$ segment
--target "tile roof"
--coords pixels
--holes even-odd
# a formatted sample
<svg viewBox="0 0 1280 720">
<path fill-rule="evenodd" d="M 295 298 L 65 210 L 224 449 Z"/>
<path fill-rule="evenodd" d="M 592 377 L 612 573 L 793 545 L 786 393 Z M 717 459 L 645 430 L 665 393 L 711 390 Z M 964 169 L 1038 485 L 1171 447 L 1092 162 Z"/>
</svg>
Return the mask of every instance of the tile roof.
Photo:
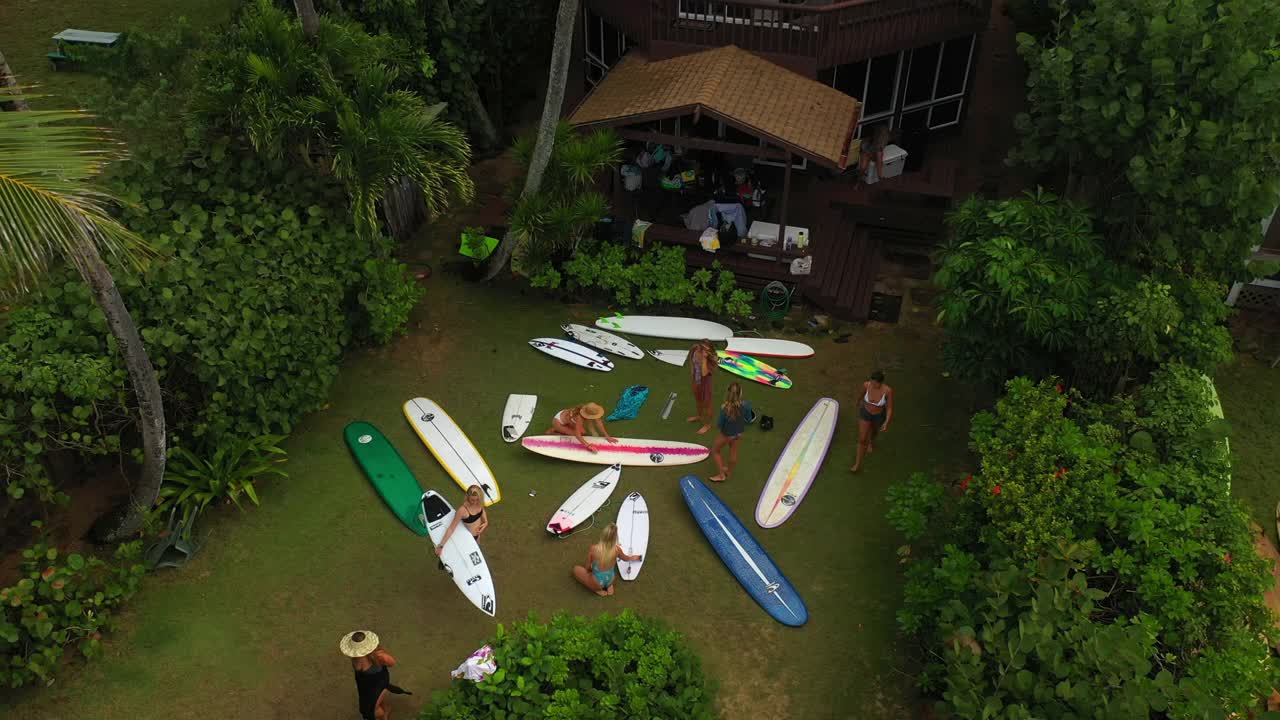
<svg viewBox="0 0 1280 720">
<path fill-rule="evenodd" d="M 568 121 L 575 126 L 617 126 L 700 111 L 712 114 L 749 133 L 827 165 L 842 169 L 857 151 L 856 140 L 849 140 L 861 112 L 861 102 L 832 88 L 798 74 L 732 45 L 650 63 L 631 54 L 621 60 L 573 112 Z"/>
</svg>

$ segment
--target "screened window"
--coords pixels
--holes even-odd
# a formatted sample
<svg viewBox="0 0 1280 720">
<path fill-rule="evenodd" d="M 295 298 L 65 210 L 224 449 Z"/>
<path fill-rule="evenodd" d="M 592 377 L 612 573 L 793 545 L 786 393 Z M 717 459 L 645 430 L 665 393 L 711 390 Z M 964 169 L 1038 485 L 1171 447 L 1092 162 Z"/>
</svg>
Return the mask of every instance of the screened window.
<svg viewBox="0 0 1280 720">
<path fill-rule="evenodd" d="M 819 81 L 860 100 L 864 105 L 857 135 L 861 138 L 868 127 L 887 121 L 893 127 L 908 129 L 936 129 L 959 123 L 962 110 L 975 38 L 969 36 L 910 50 L 888 54 L 823 70 L 818 75 Z"/>
<path fill-rule="evenodd" d="M 614 66 L 634 43 L 628 39 L 623 32 L 588 9 L 584 8 L 585 74 L 588 91 L 602 80 L 607 71 Z"/>
</svg>

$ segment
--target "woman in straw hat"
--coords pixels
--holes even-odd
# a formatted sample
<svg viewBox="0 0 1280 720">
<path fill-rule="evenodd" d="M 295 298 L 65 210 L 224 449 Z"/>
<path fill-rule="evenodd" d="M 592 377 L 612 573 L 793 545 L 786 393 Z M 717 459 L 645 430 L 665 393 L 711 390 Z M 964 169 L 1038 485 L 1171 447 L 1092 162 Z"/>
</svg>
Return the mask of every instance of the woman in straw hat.
<svg viewBox="0 0 1280 720">
<path fill-rule="evenodd" d="M 375 633 L 366 630 L 349 633 L 340 640 L 340 651 L 351 659 L 358 693 L 359 711 L 363 720 L 389 720 L 389 711 L 386 706 L 387 693 L 412 694 L 390 683 L 389 668 L 396 664 L 396 659 L 380 646 L 379 639 Z"/>
<path fill-rule="evenodd" d="M 617 444 L 618 440 L 609 434 L 603 422 L 604 412 L 603 408 L 598 404 L 590 402 L 562 410 L 553 417 L 551 427 L 545 432 L 551 434 L 560 434 L 574 437 L 586 448 L 593 453 L 599 452 L 597 447 L 588 442 L 584 437 L 587 427 L 587 422 L 591 421 L 608 442 Z"/>
</svg>

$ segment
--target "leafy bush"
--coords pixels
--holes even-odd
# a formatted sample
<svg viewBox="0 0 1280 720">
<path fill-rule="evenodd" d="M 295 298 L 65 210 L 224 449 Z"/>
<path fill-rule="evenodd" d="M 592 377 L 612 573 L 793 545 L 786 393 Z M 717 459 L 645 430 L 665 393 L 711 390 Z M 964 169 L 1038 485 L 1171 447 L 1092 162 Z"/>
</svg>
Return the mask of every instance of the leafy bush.
<svg viewBox="0 0 1280 720">
<path fill-rule="evenodd" d="M 420 720 L 478 720 L 482 718 L 556 718 L 560 720 L 594 720 L 598 718 L 663 718 L 693 720 L 712 718 L 713 694 L 696 655 L 687 646 L 680 635 L 655 622 L 625 610 L 616 616 L 604 615 L 591 619 L 561 613 L 544 625 L 533 618 L 515 623 L 510 633 L 499 623 L 497 635 L 491 642 L 499 670 L 478 683 L 459 679 L 448 691 L 436 694 L 430 707 L 421 712 Z"/>
<path fill-rule="evenodd" d="M 141 547 L 139 542 L 126 543 L 116 549 L 113 563 L 74 553 L 67 555 L 41 541 L 22 552 L 21 578 L 15 585 L 0 589 L 0 683 L 14 688 L 37 682 L 51 682 L 67 647 L 75 645 L 84 657 L 91 658 L 100 654 L 102 633 L 111 628 L 113 611 L 136 592 L 145 569 L 140 561 Z"/>
<path fill-rule="evenodd" d="M 1280 668 L 1267 649 L 1275 630 L 1260 593 L 1272 584 L 1267 566 L 1254 552 L 1245 514 L 1228 493 L 1225 454 L 1190 454 L 1168 462 L 1125 441 L 1142 427 L 1161 448 L 1204 429 L 1170 421 L 1190 407 L 1172 397 L 1191 388 L 1192 373 L 1172 367 L 1155 376 L 1154 390 L 1140 401 L 1093 405 L 1047 381 L 1011 380 L 994 413 L 978 413 L 970 436 L 982 463 L 955 499 L 941 503 L 922 523 L 916 516 L 928 494 L 910 486 L 890 493 L 894 523 L 916 534 L 898 619 L 901 629 L 919 642 L 925 668 L 920 682 L 957 718 L 1169 717 L 1178 719 L 1242 715 L 1280 679 Z M 1208 422 L 1203 408 L 1187 414 L 1189 424 Z"/>
<path fill-rule="evenodd" d="M 403 334 L 410 314 L 425 294 L 425 289 L 407 274 L 407 265 L 389 258 L 373 258 L 365 261 L 363 268 L 366 287 L 359 295 L 358 299 L 369 320 L 369 331 L 375 341 L 384 344 Z"/>
<path fill-rule="evenodd" d="M 259 504 L 255 481 L 265 476 L 287 477 L 288 473 L 278 466 L 285 461 L 286 452 L 277 445 L 285 436 L 262 435 L 254 438 L 234 437 L 221 441 L 206 459 L 184 447 L 175 447 L 170 454 L 166 468 L 165 484 L 161 487 L 159 511 L 174 507 L 179 508 L 184 525 L 210 505 L 219 502 L 228 502 L 243 510 L 239 496 L 244 495 L 255 505 Z"/>
<path fill-rule="evenodd" d="M 737 288 L 733 273 L 719 268 L 718 262 L 709 269 L 699 269 L 690 274 L 685 263 L 685 248 L 671 246 L 656 246 L 647 251 L 631 253 L 626 247 L 613 244 L 583 245 L 562 268 L 570 289 L 597 288 L 609 293 L 615 303 L 621 306 L 644 307 L 656 305 L 689 306 L 706 310 L 718 315 L 744 317 L 751 312 L 751 294 Z"/>
</svg>

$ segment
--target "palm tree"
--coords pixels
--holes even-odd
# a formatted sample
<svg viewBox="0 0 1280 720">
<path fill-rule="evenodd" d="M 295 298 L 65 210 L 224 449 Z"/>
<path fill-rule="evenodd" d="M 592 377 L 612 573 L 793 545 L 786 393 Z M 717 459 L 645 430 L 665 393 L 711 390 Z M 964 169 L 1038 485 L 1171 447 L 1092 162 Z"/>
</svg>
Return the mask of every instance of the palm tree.
<svg viewBox="0 0 1280 720">
<path fill-rule="evenodd" d="M 138 331 L 103 258 L 104 253 L 126 257 L 143 249 L 143 241 L 109 216 L 105 207 L 115 199 L 92 185 L 91 180 L 102 172 L 107 163 L 124 155 L 123 148 L 101 130 L 84 123 L 89 116 L 81 111 L 46 111 L 0 112 L 0 275 L 17 293 L 29 289 L 44 273 L 50 261 L 60 257 L 75 266 L 93 294 L 122 353 L 139 406 L 139 423 L 144 453 L 143 469 L 126 508 L 101 535 L 105 541 L 122 540 L 140 528 L 145 514 L 155 503 L 163 480 L 166 455 L 165 415 L 159 382 Z"/>
<path fill-rule="evenodd" d="M 6 104 L 12 105 L 12 110 L 24 111 L 29 109 L 27 102 L 18 92 L 18 83 L 8 64 L 3 52 L 0 52 L 0 92 L 11 98 L 0 103 L 0 112 L 8 108 L 2 107 Z"/>
<path fill-rule="evenodd" d="M 551 157 L 565 92 L 576 15 L 578 4 L 577 0 L 560 0 L 550 66 L 547 91 L 538 130 L 537 138 L 530 160 L 524 186 L 520 198 L 527 198 L 538 192 Z M 509 262 L 518 239 L 515 233 L 508 231 L 495 251 L 484 279 L 489 280 L 496 276 Z"/>
<path fill-rule="evenodd" d="M 294 5 L 303 30 L 304 35 L 309 41 L 313 40 L 317 37 L 319 30 L 319 17 L 312 0 L 294 0 Z"/>
</svg>

